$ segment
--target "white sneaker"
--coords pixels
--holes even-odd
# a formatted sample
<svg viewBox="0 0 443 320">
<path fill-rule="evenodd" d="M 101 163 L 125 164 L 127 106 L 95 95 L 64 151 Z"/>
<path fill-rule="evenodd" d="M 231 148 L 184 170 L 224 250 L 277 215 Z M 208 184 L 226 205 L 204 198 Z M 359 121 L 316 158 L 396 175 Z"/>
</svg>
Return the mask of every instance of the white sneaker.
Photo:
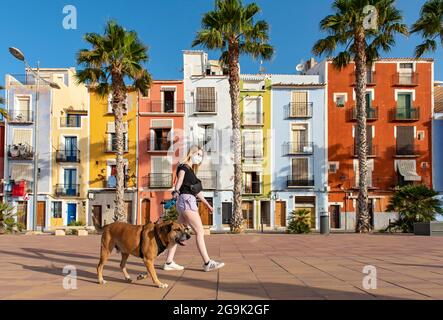
<svg viewBox="0 0 443 320">
<path fill-rule="evenodd" d="M 205 263 L 203 266 L 205 272 L 208 272 L 213 271 L 219 269 L 225 266 L 226 265 L 222 262 L 217 262 L 213 260 L 210 260 L 207 266 Z"/>
<path fill-rule="evenodd" d="M 184 267 L 180 265 L 176 264 L 174 261 L 170 264 L 165 263 L 163 267 L 163 270 L 168 271 L 179 271 L 184 270 Z"/>
</svg>

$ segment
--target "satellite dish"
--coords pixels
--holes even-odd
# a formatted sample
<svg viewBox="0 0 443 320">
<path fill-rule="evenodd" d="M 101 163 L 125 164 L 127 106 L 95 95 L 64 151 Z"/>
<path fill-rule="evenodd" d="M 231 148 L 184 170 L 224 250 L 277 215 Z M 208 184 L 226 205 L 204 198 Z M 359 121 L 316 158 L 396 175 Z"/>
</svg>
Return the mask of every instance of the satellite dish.
<svg viewBox="0 0 443 320">
<path fill-rule="evenodd" d="M 301 63 L 296 66 L 296 70 L 299 72 L 304 72 L 305 70 L 305 64 Z"/>
</svg>

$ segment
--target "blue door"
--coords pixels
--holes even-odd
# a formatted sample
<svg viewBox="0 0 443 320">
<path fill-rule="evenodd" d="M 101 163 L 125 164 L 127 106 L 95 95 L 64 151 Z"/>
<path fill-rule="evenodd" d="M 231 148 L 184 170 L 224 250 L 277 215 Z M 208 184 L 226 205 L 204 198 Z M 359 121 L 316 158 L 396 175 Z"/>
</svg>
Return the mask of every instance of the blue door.
<svg viewBox="0 0 443 320">
<path fill-rule="evenodd" d="M 77 162 L 77 137 L 65 137 L 65 152 L 66 160 L 69 162 Z"/>
<path fill-rule="evenodd" d="M 68 225 L 72 222 L 78 221 L 77 220 L 77 206 L 78 205 L 69 203 L 68 206 L 67 219 L 68 217 Z"/>
<path fill-rule="evenodd" d="M 64 188 L 66 196 L 77 196 L 77 181 L 76 183 L 77 175 L 77 170 L 75 169 L 65 169 L 64 172 Z"/>
</svg>

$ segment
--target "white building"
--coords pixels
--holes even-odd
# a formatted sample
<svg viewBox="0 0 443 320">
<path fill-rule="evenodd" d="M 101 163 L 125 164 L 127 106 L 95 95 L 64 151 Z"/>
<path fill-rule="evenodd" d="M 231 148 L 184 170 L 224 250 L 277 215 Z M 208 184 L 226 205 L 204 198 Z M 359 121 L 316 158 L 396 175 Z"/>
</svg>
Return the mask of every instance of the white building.
<svg viewBox="0 0 443 320">
<path fill-rule="evenodd" d="M 213 204 L 214 212 L 212 216 L 208 213 L 204 205 L 199 206 L 203 224 L 212 226 L 212 230 L 216 231 L 229 230 L 229 222 L 232 216 L 233 208 L 233 187 L 234 181 L 233 158 L 231 143 L 232 132 L 231 105 L 228 77 L 217 60 L 209 60 L 207 53 L 200 51 L 184 51 L 184 92 L 187 111 L 185 125 L 185 147 L 197 144 L 205 148 L 205 160 L 198 174 L 204 185 L 204 193 L 209 202 Z"/>
</svg>

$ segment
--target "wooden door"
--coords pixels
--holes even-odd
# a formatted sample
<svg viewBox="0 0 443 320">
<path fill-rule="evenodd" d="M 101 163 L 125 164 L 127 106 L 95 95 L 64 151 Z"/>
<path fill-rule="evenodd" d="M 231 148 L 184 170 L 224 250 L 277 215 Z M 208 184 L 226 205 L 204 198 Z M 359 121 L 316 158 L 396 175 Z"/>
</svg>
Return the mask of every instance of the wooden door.
<svg viewBox="0 0 443 320">
<path fill-rule="evenodd" d="M 145 225 L 151 222 L 150 215 L 150 200 L 146 199 L 145 198 L 142 202 L 141 213 L 141 224 L 144 225 Z"/>
<path fill-rule="evenodd" d="M 126 206 L 126 209 L 127 223 L 131 224 L 133 223 L 132 220 L 132 201 L 127 201 L 125 202 Z"/>
<path fill-rule="evenodd" d="M 94 204 L 92 213 L 94 217 L 93 221 L 97 221 L 97 223 L 100 224 L 96 227 L 102 227 L 103 223 L 102 222 L 102 206 L 100 205 L 95 205 Z"/>
<path fill-rule="evenodd" d="M 340 227 L 340 206 L 338 205 L 331 205 L 330 208 L 329 213 L 330 211 L 330 225 L 331 229 L 339 229 Z"/>
<path fill-rule="evenodd" d="M 246 202 L 242 202 L 243 223 L 243 227 L 246 229 L 253 229 L 254 227 L 253 221 L 254 209 L 254 202 L 250 201 L 244 201 Z"/>
<path fill-rule="evenodd" d="M 275 213 L 275 225 L 278 227 L 286 227 L 286 202 L 282 201 L 278 201 L 276 202 Z"/>
<path fill-rule="evenodd" d="M 41 227 L 44 228 L 45 226 L 46 208 L 46 202 L 42 201 L 40 201 L 38 202 L 37 215 L 37 227 Z"/>
<path fill-rule="evenodd" d="M 201 216 L 202 224 L 205 226 L 212 226 L 213 224 L 213 217 L 210 213 L 208 209 L 204 203 L 200 202 L 198 204 L 199 212 L 200 218 Z M 207 199 L 207 200 L 211 205 L 212 200 L 211 199 Z"/>
</svg>

